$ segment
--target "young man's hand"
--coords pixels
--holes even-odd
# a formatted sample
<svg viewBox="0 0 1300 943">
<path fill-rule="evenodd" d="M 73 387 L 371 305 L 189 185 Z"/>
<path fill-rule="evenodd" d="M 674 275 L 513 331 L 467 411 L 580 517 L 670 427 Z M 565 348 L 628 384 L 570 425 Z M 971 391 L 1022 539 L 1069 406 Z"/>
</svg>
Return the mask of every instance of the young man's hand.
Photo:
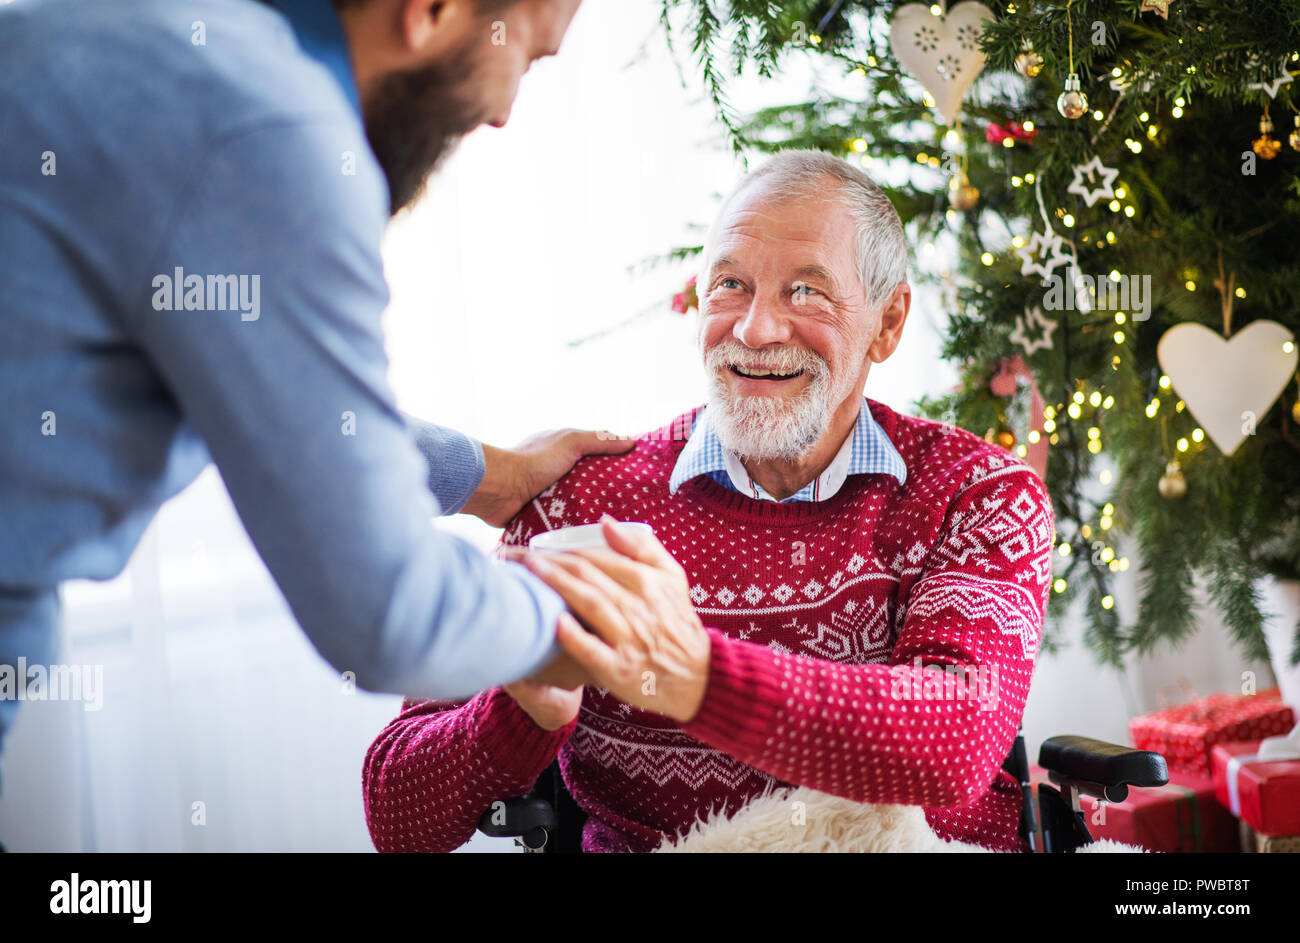
<svg viewBox="0 0 1300 943">
<path fill-rule="evenodd" d="M 503 686 L 503 690 L 512 697 L 527 714 L 544 730 L 553 731 L 565 726 L 575 718 L 582 702 L 586 673 L 568 654 L 563 654 L 532 676 Z"/>
<path fill-rule="evenodd" d="M 629 451 L 636 442 L 633 438 L 616 436 L 610 433 L 568 429 L 541 433 L 530 438 L 512 449 L 503 449 L 483 444 L 486 469 L 483 480 L 462 510 L 479 517 L 493 526 L 502 527 L 522 509 L 525 504 L 568 472 L 579 459 L 588 454 L 619 454 Z"/>
</svg>

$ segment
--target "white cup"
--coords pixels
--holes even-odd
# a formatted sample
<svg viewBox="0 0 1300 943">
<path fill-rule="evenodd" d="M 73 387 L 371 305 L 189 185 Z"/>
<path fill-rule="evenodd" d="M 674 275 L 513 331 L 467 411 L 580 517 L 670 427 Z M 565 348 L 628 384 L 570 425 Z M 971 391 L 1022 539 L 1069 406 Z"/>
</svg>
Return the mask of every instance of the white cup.
<svg viewBox="0 0 1300 943">
<path fill-rule="evenodd" d="M 536 534 L 529 540 L 529 549 L 541 551 L 565 551 L 609 546 L 605 540 L 599 523 L 595 523 L 561 528 Z M 638 528 L 653 536 L 655 532 L 650 525 L 642 522 L 618 522 L 621 527 Z"/>
</svg>

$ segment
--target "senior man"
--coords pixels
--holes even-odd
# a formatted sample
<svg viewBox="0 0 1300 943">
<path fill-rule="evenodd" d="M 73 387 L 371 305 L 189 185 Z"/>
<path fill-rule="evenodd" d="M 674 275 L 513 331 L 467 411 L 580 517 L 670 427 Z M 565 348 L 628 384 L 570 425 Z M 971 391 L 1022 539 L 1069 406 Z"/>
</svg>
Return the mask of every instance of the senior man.
<svg viewBox="0 0 1300 943">
<path fill-rule="evenodd" d="M 869 370 L 896 350 L 910 305 L 904 234 L 893 205 L 865 174 L 836 158 L 810 150 L 783 152 L 741 182 L 722 207 L 702 256 L 700 346 L 709 382 L 708 402 L 642 438 L 627 456 L 587 458 L 516 517 L 505 533 L 506 544 L 522 545 L 538 532 L 600 520 L 611 550 L 517 555 L 563 596 L 591 632 L 562 617 L 559 641 L 588 674 L 586 689 L 566 690 L 527 680 L 458 703 L 408 701 L 366 755 L 364 783 L 369 831 L 380 850 L 449 850 L 464 842 L 492 801 L 524 793 L 557 754 L 567 788 L 588 816 L 582 846 L 591 851 L 648 851 L 714 809 L 730 813 L 771 786 L 806 786 L 859 801 L 920 805 L 939 836 L 1017 851 L 1021 791 L 1001 767 L 1022 715 L 1041 633 L 1054 533 L 1052 502 L 1027 463 L 961 429 L 901 414 L 862 394 Z M 617 527 L 605 516 L 651 523 L 659 540 Z"/>
</svg>

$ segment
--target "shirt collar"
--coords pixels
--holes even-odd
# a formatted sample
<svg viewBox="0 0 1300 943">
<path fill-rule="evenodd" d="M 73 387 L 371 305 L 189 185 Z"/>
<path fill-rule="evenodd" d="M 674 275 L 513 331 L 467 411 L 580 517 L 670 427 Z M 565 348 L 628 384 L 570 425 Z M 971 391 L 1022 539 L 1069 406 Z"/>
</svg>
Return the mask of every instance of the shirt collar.
<svg viewBox="0 0 1300 943">
<path fill-rule="evenodd" d="M 361 116 L 360 99 L 351 63 L 348 45 L 341 21 L 330 0 L 267 0 L 271 5 L 279 10 L 290 23 L 304 52 L 327 69 L 341 88 L 357 115 Z"/>
<path fill-rule="evenodd" d="M 906 464 L 879 424 L 875 421 L 864 397 L 855 425 L 846 441 L 828 467 L 816 479 L 786 501 L 828 500 L 850 475 L 879 473 L 893 475 L 902 485 L 907 477 Z M 735 481 L 735 470 L 744 471 L 737 458 L 724 449 L 710 421 L 707 407 L 697 413 L 692 431 L 675 464 L 669 482 L 669 490 L 673 495 L 685 482 L 701 475 L 707 475 L 752 497 L 774 501 L 744 475 L 743 486 Z"/>
</svg>

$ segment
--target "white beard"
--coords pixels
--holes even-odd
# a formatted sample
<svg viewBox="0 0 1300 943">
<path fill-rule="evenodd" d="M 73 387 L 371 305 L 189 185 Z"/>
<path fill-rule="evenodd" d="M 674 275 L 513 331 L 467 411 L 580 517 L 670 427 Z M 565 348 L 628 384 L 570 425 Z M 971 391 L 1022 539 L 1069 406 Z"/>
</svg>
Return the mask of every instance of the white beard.
<svg viewBox="0 0 1300 943">
<path fill-rule="evenodd" d="M 820 356 L 801 348 L 785 348 L 759 353 L 729 339 L 715 345 L 704 355 L 709 384 L 708 405 L 710 420 L 723 446 L 747 461 L 795 461 L 812 448 L 829 427 L 833 411 L 841 396 L 832 381 L 829 365 Z M 729 372 L 729 364 L 738 361 L 785 373 L 802 369 L 812 381 L 793 398 L 774 396 L 737 396 L 729 389 L 724 374 Z"/>
</svg>

